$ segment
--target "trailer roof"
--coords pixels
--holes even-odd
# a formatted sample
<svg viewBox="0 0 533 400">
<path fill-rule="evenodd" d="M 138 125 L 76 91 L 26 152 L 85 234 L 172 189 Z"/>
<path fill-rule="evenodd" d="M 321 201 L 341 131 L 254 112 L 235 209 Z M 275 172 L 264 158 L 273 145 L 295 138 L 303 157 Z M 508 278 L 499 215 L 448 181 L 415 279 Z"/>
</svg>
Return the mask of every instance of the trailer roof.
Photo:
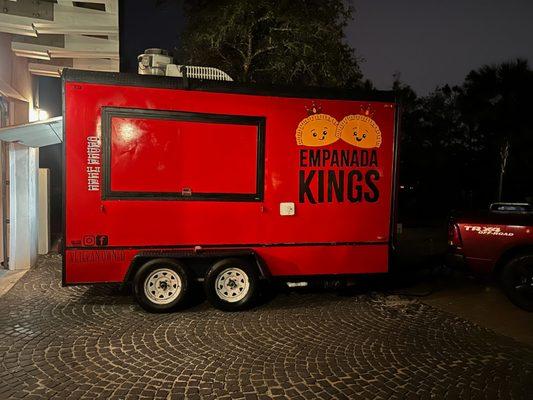
<svg viewBox="0 0 533 400">
<path fill-rule="evenodd" d="M 396 102 L 394 91 L 368 91 L 353 89 L 290 86 L 245 84 L 228 81 L 223 81 L 188 79 L 173 77 L 124 73 L 87 71 L 64 68 L 62 75 L 63 82 L 71 81 L 75 82 L 125 86 L 136 86 L 156 88 L 193 90 L 201 91 L 281 97 L 353 100 L 362 101 Z"/>
</svg>

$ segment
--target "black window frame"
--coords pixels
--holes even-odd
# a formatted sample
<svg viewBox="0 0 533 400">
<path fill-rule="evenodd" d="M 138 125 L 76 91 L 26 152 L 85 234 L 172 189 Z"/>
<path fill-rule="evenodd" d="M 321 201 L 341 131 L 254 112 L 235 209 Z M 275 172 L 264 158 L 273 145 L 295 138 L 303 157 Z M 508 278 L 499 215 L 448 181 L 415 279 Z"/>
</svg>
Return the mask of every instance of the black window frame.
<svg viewBox="0 0 533 400">
<path fill-rule="evenodd" d="M 134 108 L 112 107 L 104 106 L 101 110 L 101 126 L 103 182 L 102 195 L 102 200 L 143 200 L 156 201 L 160 200 L 181 201 L 217 201 L 240 202 L 263 202 L 264 194 L 265 133 L 266 118 L 261 116 L 231 115 L 169 110 L 157 110 Z M 177 192 L 150 192 L 116 191 L 111 190 L 111 122 L 114 117 L 123 118 L 157 119 L 192 122 L 255 126 L 257 130 L 256 163 L 256 188 L 255 193 L 235 193 L 193 192 L 189 194 Z"/>
</svg>

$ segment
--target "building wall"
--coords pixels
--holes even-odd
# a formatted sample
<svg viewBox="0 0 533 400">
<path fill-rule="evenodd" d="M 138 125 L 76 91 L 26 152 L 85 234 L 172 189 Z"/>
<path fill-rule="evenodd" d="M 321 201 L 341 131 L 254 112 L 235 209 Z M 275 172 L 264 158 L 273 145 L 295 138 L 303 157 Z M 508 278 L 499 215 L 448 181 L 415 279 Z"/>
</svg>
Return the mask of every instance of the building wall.
<svg viewBox="0 0 533 400">
<path fill-rule="evenodd" d="M 24 97 L 29 100 L 28 102 L 14 101 L 14 124 L 20 124 L 37 120 L 39 116 L 33 115 L 32 77 L 28 70 L 28 59 L 12 55 L 12 86 Z"/>
<path fill-rule="evenodd" d="M 0 33 L 0 79 L 9 84 L 29 101 L 25 102 L 18 100 L 10 100 L 10 112 L 11 124 L 21 124 L 29 122 L 31 118 L 33 109 L 32 83 L 32 79 L 31 75 L 28 71 L 28 59 L 15 56 L 11 50 L 11 46 L 12 34 Z"/>
<path fill-rule="evenodd" d="M 31 148 L 15 143 L 8 144 L 3 143 L 9 150 L 2 153 L 5 157 L 7 152 L 9 156 L 0 163 L 0 168 L 6 168 L 2 175 L 11 182 L 8 186 L 2 181 L 0 187 L 7 199 L 7 204 L 0 203 L 1 218 L 9 218 L 8 232 L 4 232 L 3 224 L 0 223 L 0 258 L 4 262 L 3 234 L 9 237 L 8 243 L 9 269 L 21 269 L 28 268 L 35 263 L 37 254 L 38 204 L 38 181 L 37 177 L 38 165 L 38 149 Z M 9 107 L 9 119 L 10 125 L 18 125 L 34 121 L 39 118 L 33 110 L 32 77 L 28 70 L 28 60 L 14 55 L 11 50 L 12 35 L 0 32 L 0 78 L 14 89 L 28 101 L 8 99 Z"/>
<path fill-rule="evenodd" d="M 12 62 L 11 41 L 12 35 L 0 32 L 0 58 L 1 62 L 0 69 L 0 79 L 5 82 L 11 84 L 12 70 Z M 4 210 L 4 205 L 3 201 L 0 201 L 0 262 L 4 262 L 4 243 L 3 245 L 4 234 L 9 234 L 4 231 L 4 225 L 2 219 L 5 218 L 4 212 L 8 210 Z M 1 147 L 0 152 L 0 177 L 2 176 L 4 162 L 4 158 L 7 154 L 7 144 L 0 142 Z M 6 99 L 8 102 L 8 108 L 9 114 L 8 123 L 13 125 L 13 118 L 14 108 L 13 101 Z M 2 196 L 7 187 L 0 181 L 0 196 Z"/>
<path fill-rule="evenodd" d="M 11 43 L 12 35 L 10 34 L 0 32 L 0 59 L 2 62 L 0 68 L 0 79 L 10 84 L 11 80 L 12 63 L 9 61 L 6 62 L 6 60 L 11 60 L 12 56 L 11 47 Z"/>
</svg>

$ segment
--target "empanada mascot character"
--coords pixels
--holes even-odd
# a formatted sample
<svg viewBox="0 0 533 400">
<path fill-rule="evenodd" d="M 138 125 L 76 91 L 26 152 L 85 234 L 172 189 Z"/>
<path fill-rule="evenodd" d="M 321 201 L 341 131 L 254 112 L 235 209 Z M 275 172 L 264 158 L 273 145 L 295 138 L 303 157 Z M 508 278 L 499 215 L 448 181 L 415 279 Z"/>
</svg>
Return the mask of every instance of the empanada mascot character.
<svg viewBox="0 0 533 400">
<path fill-rule="evenodd" d="M 374 120 L 367 115 L 359 114 L 345 116 L 338 125 L 336 133 L 336 136 L 346 142 L 354 146 L 362 148 L 375 148 L 380 147 L 382 139 L 380 129 Z"/>
<path fill-rule="evenodd" d="M 331 144 L 337 141 L 339 139 L 336 135 L 337 125 L 338 124 L 337 120 L 329 115 L 320 113 L 316 113 L 308 116 L 299 123 L 296 132 L 296 139 L 298 145 L 317 147 Z"/>
</svg>

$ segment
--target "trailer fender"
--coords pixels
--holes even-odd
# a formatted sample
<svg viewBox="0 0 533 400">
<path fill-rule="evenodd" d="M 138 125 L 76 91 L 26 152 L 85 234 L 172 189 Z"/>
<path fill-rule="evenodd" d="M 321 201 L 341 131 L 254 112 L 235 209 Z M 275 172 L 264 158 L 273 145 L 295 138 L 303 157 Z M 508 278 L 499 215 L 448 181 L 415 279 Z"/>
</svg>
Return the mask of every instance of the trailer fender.
<svg viewBox="0 0 533 400">
<path fill-rule="evenodd" d="M 129 266 L 126 274 L 124 278 L 125 283 L 133 281 L 135 274 L 139 268 L 149 260 L 159 258 L 168 258 L 182 261 L 192 274 L 196 280 L 202 281 L 207 271 L 211 265 L 219 260 L 227 258 L 244 258 L 250 261 L 257 269 L 258 276 L 262 280 L 270 280 L 271 276 L 269 271 L 266 265 L 259 255 L 252 249 L 207 249 L 195 250 L 169 249 L 167 250 L 155 250 L 141 251 L 134 256 Z"/>
</svg>

